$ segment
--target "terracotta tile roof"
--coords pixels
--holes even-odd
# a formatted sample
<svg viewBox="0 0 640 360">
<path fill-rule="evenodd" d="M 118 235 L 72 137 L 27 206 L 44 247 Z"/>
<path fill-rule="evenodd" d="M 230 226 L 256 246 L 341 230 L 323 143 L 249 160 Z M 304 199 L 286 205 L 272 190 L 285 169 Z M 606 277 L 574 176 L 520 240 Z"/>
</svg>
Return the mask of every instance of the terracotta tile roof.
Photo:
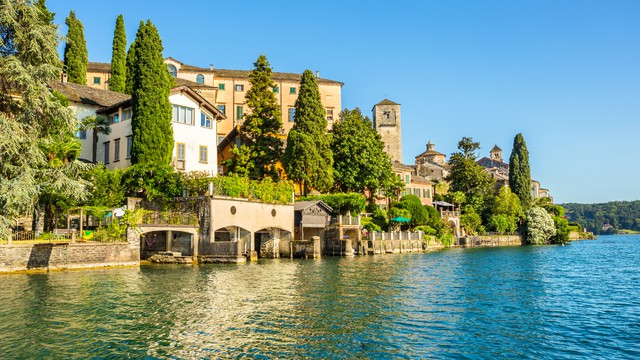
<svg viewBox="0 0 640 360">
<path fill-rule="evenodd" d="M 219 69 L 214 69 L 214 71 L 216 78 L 244 78 L 249 79 L 250 70 L 241 70 Z M 274 81 L 284 81 L 291 82 L 300 83 L 303 74 L 289 73 L 277 72 L 273 72 L 271 78 Z M 334 84 L 342 86 L 344 83 L 328 79 L 322 78 L 317 78 L 317 82 L 320 84 Z"/>
<path fill-rule="evenodd" d="M 437 155 L 446 156 L 446 155 L 437 151 L 433 150 L 428 150 L 420 154 L 415 157 L 416 159 L 424 156 L 431 155 Z"/>
<path fill-rule="evenodd" d="M 70 101 L 84 104 L 102 107 L 109 107 L 113 105 L 127 100 L 131 98 L 129 95 L 111 91 L 99 89 L 87 86 L 67 82 L 63 83 L 58 81 L 53 81 L 48 85 L 53 89 L 68 97 Z"/>
<path fill-rule="evenodd" d="M 99 72 L 110 73 L 111 71 L 111 63 L 91 62 L 89 62 L 87 66 L 87 71 L 90 72 Z"/>
</svg>

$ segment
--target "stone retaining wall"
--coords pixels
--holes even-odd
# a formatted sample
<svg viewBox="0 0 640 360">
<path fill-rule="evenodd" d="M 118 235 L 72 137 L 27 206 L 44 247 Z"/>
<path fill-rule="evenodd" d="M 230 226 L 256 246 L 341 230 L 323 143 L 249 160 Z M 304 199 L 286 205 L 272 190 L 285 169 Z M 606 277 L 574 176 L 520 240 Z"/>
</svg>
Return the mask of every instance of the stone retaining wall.
<svg viewBox="0 0 640 360">
<path fill-rule="evenodd" d="M 22 244 L 0 245 L 0 273 L 27 271 L 42 271 L 99 267 L 133 265 L 137 266 L 140 262 L 139 249 L 132 249 L 129 243 L 122 242 L 118 243 L 66 243 Z"/>
<path fill-rule="evenodd" d="M 487 235 L 483 236 L 472 236 L 464 237 L 459 239 L 459 245 L 463 247 L 480 247 L 503 246 L 512 246 L 523 245 L 523 237 L 520 235 Z"/>
</svg>

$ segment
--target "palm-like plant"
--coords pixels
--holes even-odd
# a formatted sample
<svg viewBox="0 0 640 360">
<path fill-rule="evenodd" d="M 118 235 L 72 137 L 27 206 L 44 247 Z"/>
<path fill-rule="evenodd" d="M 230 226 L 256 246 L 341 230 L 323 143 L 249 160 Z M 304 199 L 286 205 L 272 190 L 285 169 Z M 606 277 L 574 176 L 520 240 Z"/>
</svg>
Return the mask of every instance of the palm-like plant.
<svg viewBox="0 0 640 360">
<path fill-rule="evenodd" d="M 101 134 L 106 135 L 110 134 L 111 130 L 109 121 L 106 116 L 98 115 L 91 115 L 82 119 L 81 125 L 81 129 L 85 131 L 92 130 L 93 138 L 92 147 L 92 161 L 94 164 L 97 163 L 97 151 L 98 135 Z"/>
</svg>

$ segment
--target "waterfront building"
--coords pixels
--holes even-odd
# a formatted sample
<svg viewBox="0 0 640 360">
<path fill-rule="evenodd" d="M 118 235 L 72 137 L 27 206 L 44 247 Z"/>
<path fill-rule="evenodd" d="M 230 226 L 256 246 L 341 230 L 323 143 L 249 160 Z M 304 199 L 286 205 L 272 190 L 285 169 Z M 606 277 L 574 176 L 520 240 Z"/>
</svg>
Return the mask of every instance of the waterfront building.
<svg viewBox="0 0 640 360">
<path fill-rule="evenodd" d="M 415 165 L 417 174 L 427 179 L 441 181 L 449 174 L 449 166 L 446 161 L 446 155 L 435 150 L 435 145 L 430 140 L 426 146 L 426 151 L 420 154 L 415 157 Z"/>
<path fill-rule="evenodd" d="M 180 171 L 204 171 L 214 176 L 218 173 L 216 140 L 215 136 L 218 121 L 224 119 L 224 115 L 209 102 L 188 86 L 180 85 L 171 89 L 169 99 L 172 105 L 172 125 L 174 141 L 173 155 L 171 165 Z M 97 159 L 110 169 L 127 167 L 131 165 L 131 150 L 133 142 L 133 134 L 131 124 L 132 112 L 131 99 L 97 111 L 97 114 L 107 116 L 111 125 L 111 134 L 99 134 Z"/>
<path fill-rule="evenodd" d="M 226 117 L 217 124 L 216 137 L 218 143 L 237 126 L 242 124 L 242 120 L 248 111 L 245 98 L 247 92 L 250 88 L 249 77 L 251 70 L 240 70 L 218 69 L 211 65 L 205 68 L 185 64 L 169 56 L 165 61 L 170 73 L 176 80 L 176 85 L 186 85 L 197 91 L 204 98 L 216 107 Z M 295 102 L 298 96 L 301 74 L 293 73 L 273 72 L 271 78 L 276 85 L 273 90 L 280 105 L 283 125 L 282 134 L 286 135 L 293 126 Z M 316 71 L 316 76 L 329 128 L 338 119 L 342 104 L 341 97 L 342 82 L 323 78 Z M 111 71 L 110 64 L 89 62 L 87 72 L 87 85 L 107 90 Z"/>
<path fill-rule="evenodd" d="M 402 163 L 402 148 L 401 121 L 400 103 L 399 104 L 387 99 L 385 99 L 374 105 L 372 110 L 373 114 L 373 124 L 376 131 L 380 134 L 381 138 L 385 145 L 385 151 L 390 157 L 392 161 L 396 161 Z"/>
</svg>

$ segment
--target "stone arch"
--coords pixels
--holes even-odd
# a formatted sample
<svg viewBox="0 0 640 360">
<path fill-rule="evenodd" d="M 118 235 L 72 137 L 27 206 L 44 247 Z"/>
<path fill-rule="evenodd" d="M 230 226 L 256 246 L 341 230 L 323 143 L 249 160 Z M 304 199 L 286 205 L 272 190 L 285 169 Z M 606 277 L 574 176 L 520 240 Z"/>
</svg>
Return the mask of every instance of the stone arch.
<svg viewBox="0 0 640 360">
<path fill-rule="evenodd" d="M 165 227 L 141 227 L 140 238 L 140 253 L 141 259 L 146 259 L 154 254 L 161 252 L 170 251 L 175 253 L 179 253 L 184 256 L 190 256 L 194 255 L 194 245 L 198 240 L 198 236 L 197 229 L 192 227 L 169 228 Z"/>
<path fill-rule="evenodd" d="M 254 234 L 251 249 L 257 252 L 258 257 L 269 258 L 278 258 L 280 251 L 280 240 L 291 240 L 292 234 L 290 231 L 279 227 L 268 227 L 257 230 Z"/>
</svg>

